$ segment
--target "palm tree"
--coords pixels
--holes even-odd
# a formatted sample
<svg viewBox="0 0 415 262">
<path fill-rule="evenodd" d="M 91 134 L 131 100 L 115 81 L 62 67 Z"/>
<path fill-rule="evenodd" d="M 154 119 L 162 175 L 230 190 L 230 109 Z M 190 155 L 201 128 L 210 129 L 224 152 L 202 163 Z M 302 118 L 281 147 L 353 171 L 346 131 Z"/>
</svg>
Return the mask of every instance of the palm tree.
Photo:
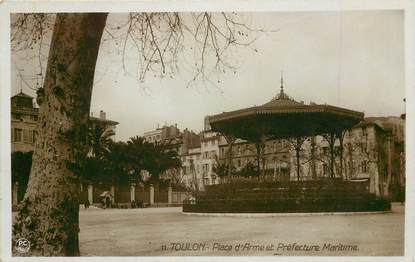
<svg viewBox="0 0 415 262">
<path fill-rule="evenodd" d="M 131 137 L 129 141 L 127 141 L 126 150 L 126 168 L 128 169 L 128 173 L 131 175 L 130 180 L 136 182 L 143 182 L 143 178 L 141 176 L 141 172 L 144 168 L 145 163 L 149 161 L 149 157 L 151 156 L 151 144 L 145 141 L 144 137 L 134 136 L 136 137 Z"/>
<path fill-rule="evenodd" d="M 166 171 L 170 169 L 176 168 L 180 168 L 182 166 L 179 158 L 177 152 L 173 150 L 168 148 L 166 144 L 160 143 L 149 144 L 149 150 L 147 153 L 146 161 L 144 163 L 144 168 L 151 174 L 149 182 L 154 183 L 157 188 L 160 181 L 160 175 Z"/>
<path fill-rule="evenodd" d="M 127 148 L 127 144 L 124 142 L 115 142 L 111 141 L 109 144 L 108 150 L 105 155 L 105 159 L 107 163 L 106 168 L 107 166 L 107 172 L 110 176 L 115 184 L 119 186 L 128 184 L 129 180 L 128 179 L 128 168 L 127 164 L 128 162 L 127 155 L 128 157 Z"/>
<path fill-rule="evenodd" d="M 88 155 L 92 155 L 98 158 L 102 158 L 109 150 L 109 146 L 112 141 L 112 138 L 115 134 L 115 132 L 104 124 L 100 123 L 93 123 L 89 128 L 88 137 L 87 142 L 88 140 L 88 145 L 90 149 Z"/>
<path fill-rule="evenodd" d="M 87 135 L 87 143 L 89 150 L 83 165 L 83 176 L 87 181 L 92 182 L 102 182 L 111 183 L 113 179 L 111 172 L 108 172 L 108 167 L 112 164 L 107 161 L 106 156 L 110 151 L 110 146 L 113 141 L 111 137 L 115 135 L 114 131 L 110 129 L 103 123 L 98 123 L 94 122 L 90 124 Z"/>
</svg>

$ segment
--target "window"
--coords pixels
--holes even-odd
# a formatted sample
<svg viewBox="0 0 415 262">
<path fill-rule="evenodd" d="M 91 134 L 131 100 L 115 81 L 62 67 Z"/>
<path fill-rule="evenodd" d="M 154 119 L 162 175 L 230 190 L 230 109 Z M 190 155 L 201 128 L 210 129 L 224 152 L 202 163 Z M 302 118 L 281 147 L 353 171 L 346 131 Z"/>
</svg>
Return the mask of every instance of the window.
<svg viewBox="0 0 415 262">
<path fill-rule="evenodd" d="M 30 130 L 23 130 L 23 142 L 26 143 L 31 143 L 31 138 L 32 138 L 30 134 Z"/>
<path fill-rule="evenodd" d="M 352 175 L 354 172 L 354 167 L 355 169 L 354 162 L 355 161 L 350 161 L 349 163 L 349 167 L 351 171 Z"/>
<path fill-rule="evenodd" d="M 361 165 L 362 169 L 362 171 L 363 173 L 367 173 L 368 171 L 368 162 L 365 160 L 363 160 Z"/>
<path fill-rule="evenodd" d="M 21 115 L 17 113 L 13 113 L 12 115 L 12 119 L 17 120 L 21 120 Z"/>
<path fill-rule="evenodd" d="M 323 174 L 324 176 L 328 176 L 328 165 L 324 163 L 323 166 Z"/>
<path fill-rule="evenodd" d="M 17 142 L 22 142 L 22 138 L 23 140 L 22 136 L 23 130 L 21 129 L 15 128 L 14 131 L 14 141 Z"/>
<path fill-rule="evenodd" d="M 367 132 L 366 127 L 362 127 L 362 134 L 363 136 L 367 136 Z"/>
<path fill-rule="evenodd" d="M 214 150 L 212 151 L 211 152 L 211 157 L 212 159 L 216 157 L 216 151 Z"/>
<path fill-rule="evenodd" d="M 361 148 L 361 152 L 364 153 L 367 151 L 367 141 L 365 141 L 360 144 Z"/>
</svg>

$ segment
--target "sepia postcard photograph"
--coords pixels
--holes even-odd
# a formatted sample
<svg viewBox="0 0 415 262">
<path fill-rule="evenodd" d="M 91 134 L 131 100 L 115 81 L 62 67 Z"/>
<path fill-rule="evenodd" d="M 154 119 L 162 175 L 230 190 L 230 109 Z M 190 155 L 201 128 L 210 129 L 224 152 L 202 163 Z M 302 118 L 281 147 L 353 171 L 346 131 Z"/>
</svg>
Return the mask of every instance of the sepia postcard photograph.
<svg viewBox="0 0 415 262">
<path fill-rule="evenodd" d="M 160 2 L 133 5 L 113 3 L 72 6 L 70 2 L 56 4 L 30 3 L 30 7 L 10 2 L 2 12 L 2 51 L 6 53 L 1 72 L 8 80 L 1 84 L 1 177 L 2 239 L 1 256 L 4 261 L 19 259 L 41 260 L 47 257 L 71 257 L 70 261 L 93 256 L 97 262 L 109 258 L 144 260 L 228 261 L 237 257 L 242 260 L 283 261 L 290 259 L 324 261 L 380 258 L 384 261 L 413 261 L 413 182 L 409 177 L 407 158 L 406 115 L 414 95 L 408 86 L 408 31 L 410 1 L 401 1 L 399 5 L 382 8 L 318 8 L 311 4 L 279 8 L 270 4 L 257 7 L 252 3 L 238 7 L 215 3 L 210 6 L 188 1 L 188 5 Z"/>
</svg>

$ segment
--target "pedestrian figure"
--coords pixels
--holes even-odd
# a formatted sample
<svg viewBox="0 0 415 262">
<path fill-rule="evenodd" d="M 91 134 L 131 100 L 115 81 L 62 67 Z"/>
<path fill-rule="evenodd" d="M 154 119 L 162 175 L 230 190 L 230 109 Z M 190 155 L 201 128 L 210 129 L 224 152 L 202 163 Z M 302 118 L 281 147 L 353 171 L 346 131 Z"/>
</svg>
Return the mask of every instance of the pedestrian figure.
<svg viewBox="0 0 415 262">
<path fill-rule="evenodd" d="M 137 207 L 139 208 L 143 208 L 143 201 L 139 199 L 137 202 Z"/>
<path fill-rule="evenodd" d="M 110 208 L 110 198 L 107 196 L 105 199 L 105 204 L 107 208 Z"/>
<path fill-rule="evenodd" d="M 87 209 L 88 209 L 90 204 L 88 199 L 87 199 L 84 205 L 86 210 Z"/>
</svg>

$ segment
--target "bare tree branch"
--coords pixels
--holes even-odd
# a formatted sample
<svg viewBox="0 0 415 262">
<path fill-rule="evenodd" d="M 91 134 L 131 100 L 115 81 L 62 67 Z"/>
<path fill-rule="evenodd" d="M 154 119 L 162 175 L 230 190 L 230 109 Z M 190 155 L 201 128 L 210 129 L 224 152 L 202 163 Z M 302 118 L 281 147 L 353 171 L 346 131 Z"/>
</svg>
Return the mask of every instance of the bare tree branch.
<svg viewBox="0 0 415 262">
<path fill-rule="evenodd" d="M 194 62 L 190 68 L 192 77 L 187 86 L 191 86 L 198 79 L 215 85 L 220 81 L 214 82 L 212 78 L 213 74 L 218 74 L 237 69 L 227 55 L 231 48 L 245 47 L 251 50 L 256 51 L 253 45 L 257 38 L 254 34 L 265 30 L 253 28 L 242 20 L 244 16 L 234 13 L 211 13 L 207 12 L 193 13 L 165 12 L 153 13 L 129 13 L 126 21 L 119 22 L 115 25 L 107 24 L 104 32 L 108 37 L 105 41 L 110 40 L 115 41 L 116 45 L 121 41 L 122 69 L 127 72 L 126 58 L 131 59 L 131 53 L 137 53 L 136 60 L 138 64 L 137 78 L 141 81 L 145 80 L 148 73 L 152 72 L 154 77 L 172 76 L 181 70 L 186 70 L 178 65 L 183 58 L 193 53 Z M 14 14 L 12 18 L 12 31 L 11 35 L 13 51 L 38 49 L 37 56 L 41 74 L 43 77 L 43 66 L 45 59 L 42 55 L 42 46 L 50 42 L 50 35 L 56 15 L 52 14 Z M 130 48 L 134 47 L 135 51 Z"/>
</svg>

